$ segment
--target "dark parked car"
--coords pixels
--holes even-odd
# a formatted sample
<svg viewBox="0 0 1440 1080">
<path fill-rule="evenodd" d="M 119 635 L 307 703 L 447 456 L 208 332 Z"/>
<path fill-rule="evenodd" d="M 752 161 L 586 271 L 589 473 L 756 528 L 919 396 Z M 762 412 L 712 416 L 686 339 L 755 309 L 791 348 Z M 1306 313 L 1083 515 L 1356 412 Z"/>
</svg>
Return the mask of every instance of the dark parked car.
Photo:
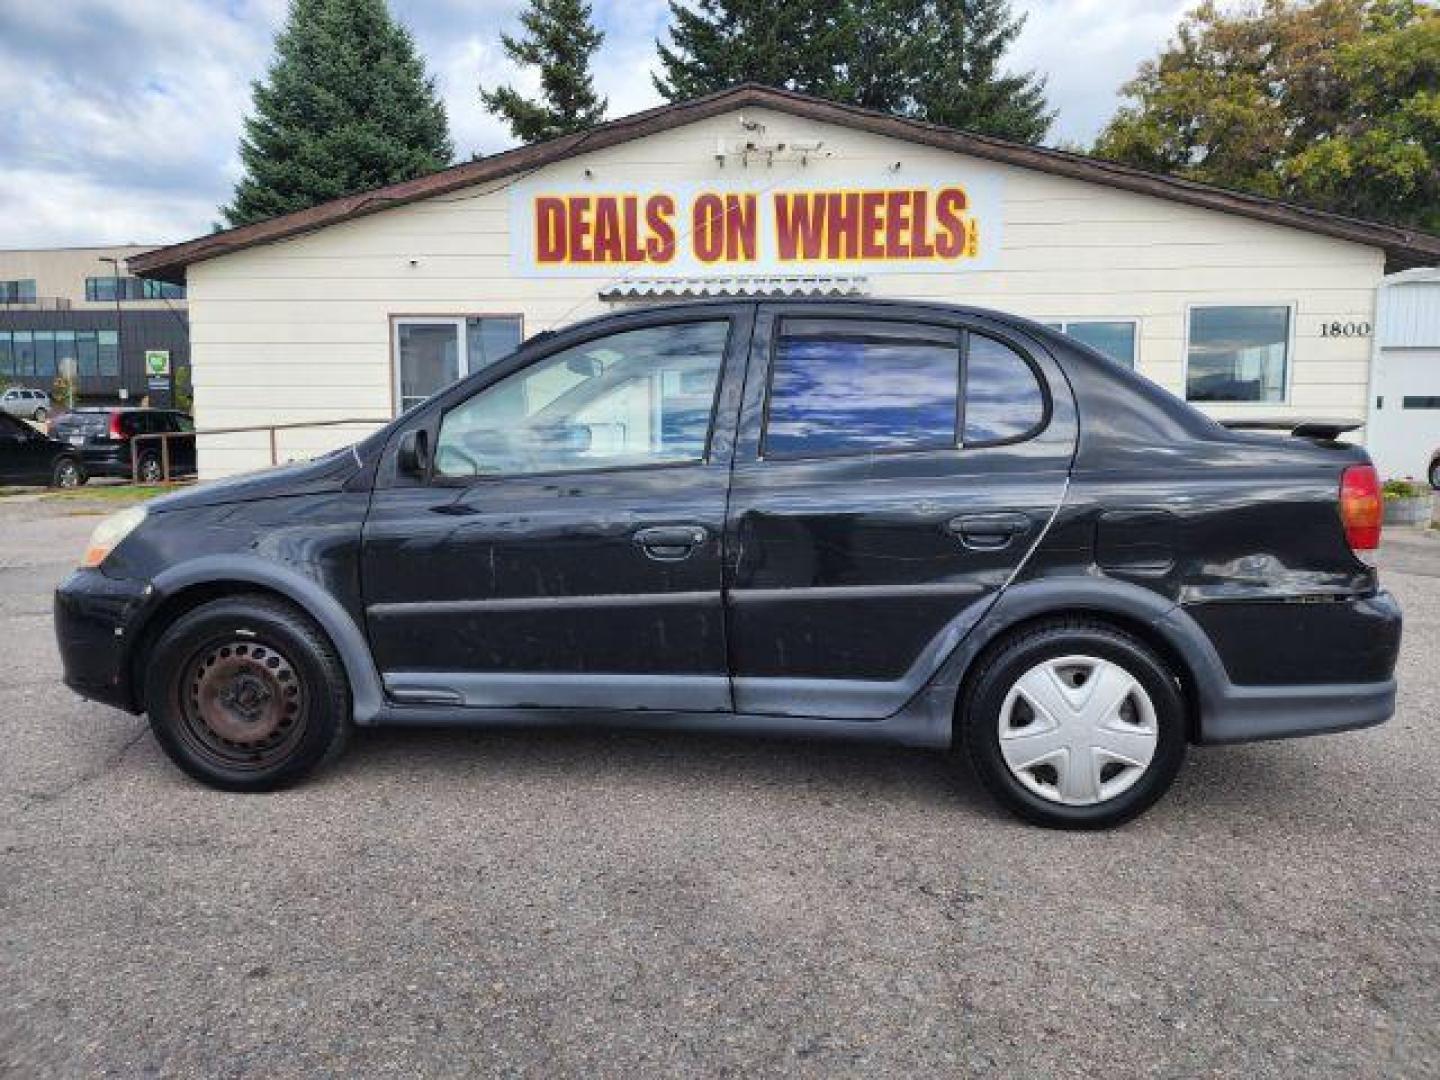
<svg viewBox="0 0 1440 1080">
<path fill-rule="evenodd" d="M 69 445 L 51 438 L 28 424 L 0 411 L 0 485 L 47 485 L 66 488 L 77 487 L 85 482 L 86 476 L 77 454 Z"/>
<path fill-rule="evenodd" d="M 341 749 L 351 724 L 642 724 L 681 731 L 841 737 L 958 750 L 1002 803 L 1033 821 L 1072 828 L 1113 824 L 1144 810 L 1172 783 L 1187 746 L 1344 731 L 1390 717 L 1402 616 L 1364 557 L 1379 544 L 1379 483 L 1363 450 L 1312 424 L 1308 437 L 1229 432 L 1139 375 L 1036 323 L 989 312 L 900 302 L 781 301 L 691 305 L 619 314 L 532 339 L 506 360 L 449 388 L 361 443 L 318 460 L 179 492 L 109 519 L 55 599 L 67 683 L 81 694 L 149 715 L 156 738 L 181 769 L 217 787 L 255 791 L 293 783 Z"/>
<path fill-rule="evenodd" d="M 177 436 L 168 440 L 171 476 L 194 475 L 196 466 L 195 437 L 193 421 L 188 415 L 174 410 L 114 407 L 88 407 L 73 410 L 58 417 L 51 425 L 51 434 L 70 444 L 80 453 L 87 474 L 94 476 L 133 478 L 145 483 L 157 483 L 164 478 L 164 451 L 161 438 L 142 439 L 132 451 L 131 441 L 137 436 L 169 433 Z"/>
</svg>

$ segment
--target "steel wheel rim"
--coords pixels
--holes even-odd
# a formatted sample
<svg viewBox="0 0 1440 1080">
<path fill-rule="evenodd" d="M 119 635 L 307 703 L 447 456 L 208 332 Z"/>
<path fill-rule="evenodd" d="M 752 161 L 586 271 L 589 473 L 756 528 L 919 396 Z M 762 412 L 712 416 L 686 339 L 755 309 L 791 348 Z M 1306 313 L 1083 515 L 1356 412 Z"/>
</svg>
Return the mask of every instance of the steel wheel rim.
<svg viewBox="0 0 1440 1080">
<path fill-rule="evenodd" d="M 73 488 L 79 486 L 79 469 L 73 462 L 65 462 L 60 465 L 58 476 L 58 486 L 62 488 Z"/>
<path fill-rule="evenodd" d="M 306 723 L 308 698 L 302 680 L 289 658 L 268 642 L 237 636 L 210 644 L 197 651 L 183 667 L 177 688 L 181 735 L 194 751 L 227 768 L 256 769 L 268 767 L 286 758 L 302 738 Z"/>
<path fill-rule="evenodd" d="M 1091 806 L 1113 799 L 1133 787 L 1147 772 L 1158 746 L 1159 729 L 1153 700 L 1137 679 L 1120 664 L 1094 656 L 1068 655 L 1037 663 L 1017 679 L 1001 705 L 998 722 L 999 747 L 1009 772 L 1028 790 L 1046 801 L 1068 806 Z"/>
<path fill-rule="evenodd" d="M 154 482 L 160 480 L 162 471 L 159 462 L 153 459 L 148 458 L 141 461 L 140 469 L 140 480 L 148 482 Z"/>
</svg>

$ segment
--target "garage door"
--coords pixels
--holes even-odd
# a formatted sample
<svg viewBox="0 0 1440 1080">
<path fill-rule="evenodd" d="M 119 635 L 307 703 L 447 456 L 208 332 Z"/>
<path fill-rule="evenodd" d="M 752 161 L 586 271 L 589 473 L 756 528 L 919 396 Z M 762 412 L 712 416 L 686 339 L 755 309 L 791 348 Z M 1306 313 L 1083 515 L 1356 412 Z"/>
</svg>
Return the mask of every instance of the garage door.
<svg viewBox="0 0 1440 1080">
<path fill-rule="evenodd" d="M 1383 349 L 1379 357 L 1371 403 L 1371 412 L 1366 445 L 1382 477 L 1425 477 L 1432 456 L 1440 445 L 1440 349 Z"/>
</svg>

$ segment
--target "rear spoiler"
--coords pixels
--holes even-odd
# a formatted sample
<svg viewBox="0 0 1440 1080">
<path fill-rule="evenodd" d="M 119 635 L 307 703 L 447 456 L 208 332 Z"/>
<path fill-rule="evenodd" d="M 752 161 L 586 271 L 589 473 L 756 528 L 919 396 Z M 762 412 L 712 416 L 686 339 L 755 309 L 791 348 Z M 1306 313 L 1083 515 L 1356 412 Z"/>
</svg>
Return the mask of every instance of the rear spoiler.
<svg viewBox="0 0 1440 1080">
<path fill-rule="evenodd" d="M 1327 419 L 1260 418 L 1231 418 L 1217 420 L 1221 425 L 1231 430 L 1288 431 L 1292 436 L 1333 441 L 1341 435 L 1357 430 L 1363 426 L 1363 421 Z"/>
</svg>

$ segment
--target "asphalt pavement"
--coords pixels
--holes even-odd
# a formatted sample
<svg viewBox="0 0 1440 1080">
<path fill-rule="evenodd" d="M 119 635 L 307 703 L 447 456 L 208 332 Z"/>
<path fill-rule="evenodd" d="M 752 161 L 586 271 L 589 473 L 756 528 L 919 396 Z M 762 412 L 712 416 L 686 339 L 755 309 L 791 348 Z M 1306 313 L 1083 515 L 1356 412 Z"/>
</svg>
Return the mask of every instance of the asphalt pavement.
<svg viewBox="0 0 1440 1080">
<path fill-rule="evenodd" d="M 302 788 L 270 797 L 220 794 L 195 785 L 167 764 L 140 719 L 76 698 L 60 684 L 48 602 L 95 521 L 74 504 L 0 502 L 0 1076 L 807 1076 L 1440 1076 L 1440 669 L 1440 538 L 1388 542 L 1385 580 L 1407 610 L 1399 715 L 1381 729 L 1320 739 L 1193 751 L 1174 789 L 1152 812 L 1120 830 L 1096 834 L 1051 833 L 1013 822 L 933 753 L 830 744 L 620 733 L 363 731 L 339 766 Z"/>
</svg>

